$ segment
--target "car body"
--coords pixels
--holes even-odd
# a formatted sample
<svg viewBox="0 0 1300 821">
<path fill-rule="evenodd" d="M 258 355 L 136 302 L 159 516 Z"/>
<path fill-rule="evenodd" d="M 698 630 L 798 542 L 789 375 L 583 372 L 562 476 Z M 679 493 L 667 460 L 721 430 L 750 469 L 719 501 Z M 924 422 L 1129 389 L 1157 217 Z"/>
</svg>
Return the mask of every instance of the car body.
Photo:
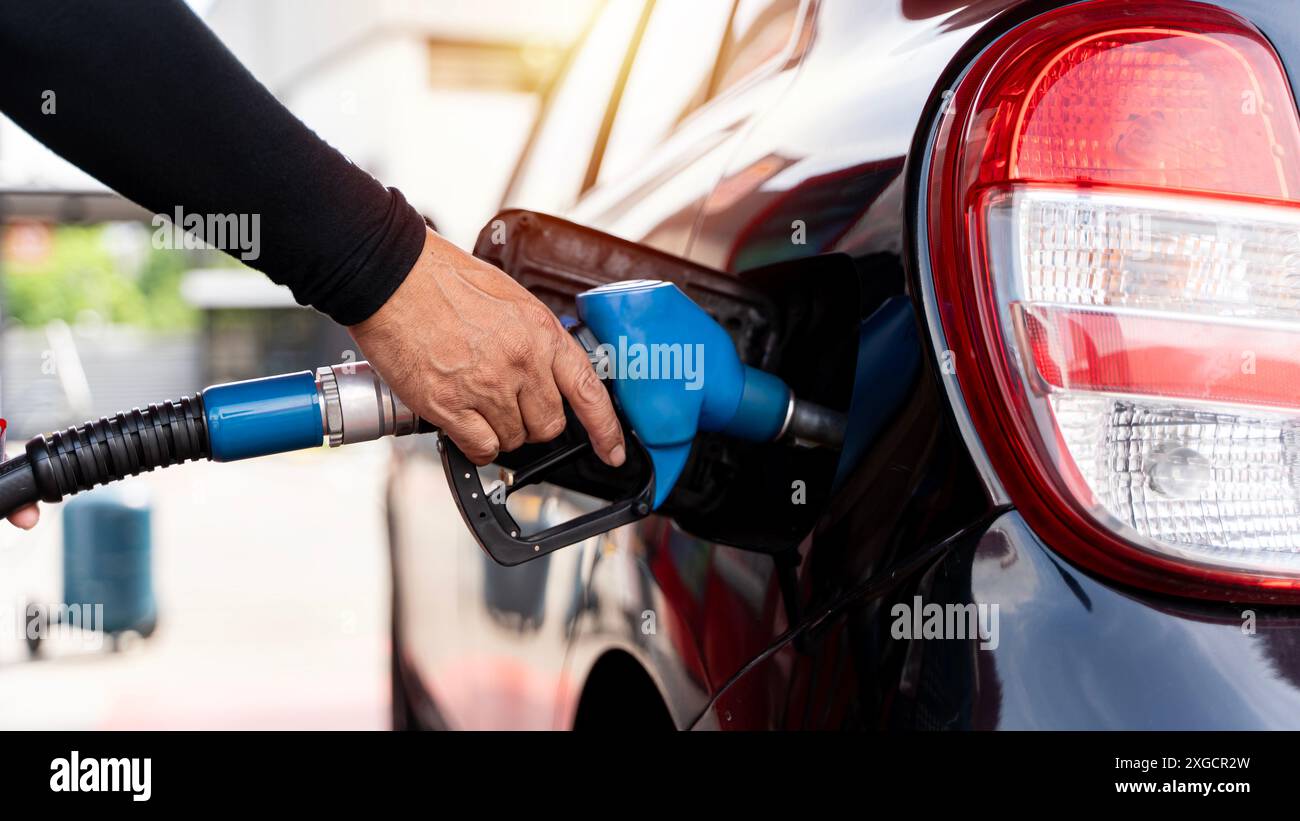
<svg viewBox="0 0 1300 821">
<path fill-rule="evenodd" d="M 883 343 L 908 388 L 901 406 L 873 436 L 866 455 L 823 507 L 817 524 L 785 558 L 703 539 L 656 515 L 516 568 L 495 567 L 430 499 L 446 492 L 432 443 L 405 443 L 395 458 L 389 497 L 393 562 L 395 723 L 400 727 L 821 729 L 826 728 L 1268 728 L 1300 726 L 1300 617 L 1283 603 L 1244 604 L 1150 592 L 1082 568 L 1036 532 L 998 486 L 947 381 L 943 357 L 927 334 L 918 236 L 918 187 L 930 135 L 952 85 L 975 56 L 1014 26 L 1069 3 L 1013 0 L 740 1 L 728 28 L 728 4 L 661 3 L 664 18 L 598 19 L 587 41 L 600 37 L 606 63 L 580 47 L 538 127 L 506 203 L 541 210 L 731 273 L 833 252 L 850 256 L 867 286 L 864 307 L 904 296 L 917 322 Z M 941 641 L 891 635 L 895 607 L 918 600 L 999 607 L 999 640 L 981 649 L 979 637 Z M 1288 70 L 1300 68 L 1300 27 L 1284 5 L 1254 0 L 1215 3 L 1248 20 L 1268 37 Z M 673 98 L 662 62 L 706 59 L 705 91 Z M 534 500 L 541 518 L 591 503 L 565 490 L 549 489 Z M 623 56 L 639 30 L 641 52 Z M 666 103 L 688 99 L 684 117 Z"/>
</svg>

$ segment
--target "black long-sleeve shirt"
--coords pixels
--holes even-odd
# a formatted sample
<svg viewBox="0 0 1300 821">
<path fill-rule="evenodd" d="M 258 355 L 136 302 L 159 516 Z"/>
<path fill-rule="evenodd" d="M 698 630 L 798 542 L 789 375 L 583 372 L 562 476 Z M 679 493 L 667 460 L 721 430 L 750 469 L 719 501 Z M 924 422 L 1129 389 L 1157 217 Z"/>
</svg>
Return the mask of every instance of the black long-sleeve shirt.
<svg viewBox="0 0 1300 821">
<path fill-rule="evenodd" d="M 300 303 L 313 306 L 345 325 L 370 317 L 396 289 L 418 257 L 424 238 L 424 221 L 396 189 L 386 188 L 311 131 L 272 96 L 180 0 L 5 0 L 0 3 L 0 109 L 33 136 L 116 191 L 152 211 L 171 217 L 178 206 L 186 215 L 258 215 L 260 254 L 248 263 L 289 288 Z"/>
</svg>

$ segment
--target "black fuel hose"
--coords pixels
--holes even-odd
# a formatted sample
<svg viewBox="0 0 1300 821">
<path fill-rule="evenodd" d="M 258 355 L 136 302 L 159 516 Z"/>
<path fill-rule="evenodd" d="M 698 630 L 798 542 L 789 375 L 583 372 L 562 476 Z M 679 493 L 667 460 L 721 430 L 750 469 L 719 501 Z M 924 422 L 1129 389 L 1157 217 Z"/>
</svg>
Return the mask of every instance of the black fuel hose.
<svg viewBox="0 0 1300 821">
<path fill-rule="evenodd" d="M 93 420 L 49 435 L 38 435 L 26 443 L 25 452 L 0 464 L 0 516 L 6 516 L 27 505 L 40 501 L 55 503 L 69 495 L 144 472 L 211 456 L 202 397 L 197 394 Z"/>
</svg>

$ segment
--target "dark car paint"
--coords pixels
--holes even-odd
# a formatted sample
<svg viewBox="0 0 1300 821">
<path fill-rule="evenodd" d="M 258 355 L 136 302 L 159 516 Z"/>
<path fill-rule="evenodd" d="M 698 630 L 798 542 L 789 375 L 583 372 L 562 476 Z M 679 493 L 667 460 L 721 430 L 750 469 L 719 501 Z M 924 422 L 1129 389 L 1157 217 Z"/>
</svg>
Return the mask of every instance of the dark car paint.
<svg viewBox="0 0 1300 821">
<path fill-rule="evenodd" d="M 418 447 L 397 460 L 401 491 L 394 493 L 395 573 L 401 596 L 399 657 L 406 677 L 438 704 L 449 726 L 571 726 L 588 673 L 605 653 L 622 651 L 638 662 L 661 693 L 676 725 L 741 729 L 773 727 L 1271 727 L 1300 725 L 1300 631 L 1291 610 L 1258 608 L 1255 636 L 1242 631 L 1242 607 L 1174 601 L 1117 588 L 1074 569 L 990 495 L 958 430 L 927 333 L 914 331 L 902 344 L 918 347 L 920 368 L 898 368 L 903 405 L 843 473 L 841 485 L 821 520 L 790 562 L 697 539 L 657 516 L 557 554 L 522 578 L 481 559 L 467 538 L 433 546 L 422 534 L 436 531 L 414 513 L 440 480 Z M 1019 20 L 1064 3 L 915 0 L 873 4 L 823 0 L 815 4 L 811 44 L 800 63 L 776 70 L 691 116 L 632 181 L 590 194 L 567 217 L 735 273 L 776 261 L 834 251 L 852 255 L 866 285 L 863 319 L 892 296 L 907 295 L 920 316 L 906 171 L 916 174 L 916 135 L 925 133 L 945 87 L 971 54 Z M 891 608 L 918 595 L 927 602 L 999 604 L 1001 641 L 995 649 L 977 650 L 976 641 L 909 641 L 890 637 Z M 1218 4 L 1249 18 L 1271 39 L 1289 67 L 1300 57 L 1300 30 L 1284 3 L 1232 0 Z M 406 603 L 440 593 L 456 596 L 457 637 L 450 640 L 427 633 L 438 612 Z M 430 575 L 444 570 L 426 554 L 436 549 L 461 582 L 449 591 Z M 805 244 L 790 241 L 801 222 Z"/>
<path fill-rule="evenodd" d="M 1238 610 L 1140 597 L 1099 582 L 1058 558 L 1011 512 L 955 540 L 939 561 L 887 590 L 868 590 L 801 628 L 795 639 L 771 649 L 716 698 L 695 727 L 793 729 L 858 728 L 983 729 L 1262 729 L 1294 726 L 1300 707 L 1300 670 L 1295 619 L 1283 611 L 1257 608 L 1256 635 L 1245 635 Z M 975 641 L 900 641 L 890 636 L 891 608 L 919 597 L 928 604 L 998 604 L 999 642 L 989 649 L 978 649 Z"/>
</svg>

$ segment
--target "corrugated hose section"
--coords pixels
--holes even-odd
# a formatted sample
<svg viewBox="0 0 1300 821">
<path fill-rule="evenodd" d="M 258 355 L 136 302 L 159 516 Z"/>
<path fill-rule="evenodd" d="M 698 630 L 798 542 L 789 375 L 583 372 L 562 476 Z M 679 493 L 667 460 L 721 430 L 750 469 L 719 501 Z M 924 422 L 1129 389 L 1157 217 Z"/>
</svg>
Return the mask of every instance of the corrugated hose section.
<svg viewBox="0 0 1300 821">
<path fill-rule="evenodd" d="M 47 502 L 56 502 L 69 495 L 146 471 L 208 457 L 210 451 L 203 404 L 198 394 L 98 419 L 58 432 L 33 438 L 26 444 L 26 457 L 31 466 L 40 499 Z"/>
</svg>

